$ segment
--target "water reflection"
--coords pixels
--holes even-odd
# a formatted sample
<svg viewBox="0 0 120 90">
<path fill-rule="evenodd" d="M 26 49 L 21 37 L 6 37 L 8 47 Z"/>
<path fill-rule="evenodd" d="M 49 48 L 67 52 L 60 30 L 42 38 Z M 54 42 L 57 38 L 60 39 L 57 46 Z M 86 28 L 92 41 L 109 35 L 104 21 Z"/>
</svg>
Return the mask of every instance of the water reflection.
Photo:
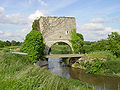
<svg viewBox="0 0 120 90">
<path fill-rule="evenodd" d="M 59 62 L 63 59 L 57 58 L 49 58 L 48 61 L 48 67 L 51 72 L 60 76 L 63 76 L 67 78 L 70 78 L 70 75 L 68 69 L 65 65 L 64 62 L 60 62 L 62 63 Z"/>
<path fill-rule="evenodd" d="M 120 88 L 119 86 L 120 82 L 120 78 L 114 77 L 110 77 L 98 75 L 90 74 L 86 74 L 84 70 L 79 69 L 69 68 L 69 72 L 71 77 L 74 79 L 75 79 L 86 82 L 94 86 L 96 86 L 97 89 L 106 88 L 106 90 L 119 90 Z"/>
<path fill-rule="evenodd" d="M 84 70 L 72 68 L 67 67 L 64 63 L 65 62 L 61 62 L 61 63 L 59 62 L 63 59 L 57 58 L 49 58 L 48 61 L 48 67 L 51 72 L 60 76 L 63 76 L 67 78 L 71 78 L 86 82 L 96 87 L 96 89 L 101 90 L 102 88 L 106 88 L 106 90 L 120 90 L 120 78 L 116 77 L 110 77 L 98 75 L 90 74 L 86 74 Z"/>
</svg>

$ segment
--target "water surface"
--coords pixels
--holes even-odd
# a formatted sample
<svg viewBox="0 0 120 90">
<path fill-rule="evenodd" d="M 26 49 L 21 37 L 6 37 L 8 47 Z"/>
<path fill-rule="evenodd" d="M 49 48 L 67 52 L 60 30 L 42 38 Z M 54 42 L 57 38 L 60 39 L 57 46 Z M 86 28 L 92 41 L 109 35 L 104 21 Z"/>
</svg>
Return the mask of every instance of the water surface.
<svg viewBox="0 0 120 90">
<path fill-rule="evenodd" d="M 86 74 L 84 70 L 80 69 L 71 68 L 66 66 L 64 62 L 60 61 L 63 59 L 59 58 L 49 58 L 48 61 L 48 67 L 51 72 L 60 76 L 63 76 L 67 78 L 70 78 L 86 82 L 90 84 L 91 85 L 95 86 L 96 88 L 96 89 L 100 90 L 104 88 L 106 88 L 106 90 L 120 90 L 120 78 L 118 77 L 111 77 L 99 75 L 91 74 Z"/>
</svg>

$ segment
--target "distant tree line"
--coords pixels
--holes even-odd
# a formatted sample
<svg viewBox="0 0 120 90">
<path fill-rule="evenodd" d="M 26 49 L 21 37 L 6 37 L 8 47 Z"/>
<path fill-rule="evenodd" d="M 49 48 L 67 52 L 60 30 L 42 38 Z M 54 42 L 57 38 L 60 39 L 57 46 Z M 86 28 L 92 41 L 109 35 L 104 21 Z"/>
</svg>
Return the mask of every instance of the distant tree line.
<svg viewBox="0 0 120 90">
<path fill-rule="evenodd" d="M 108 35 L 107 39 L 104 39 L 97 41 L 92 42 L 88 41 L 84 41 L 84 46 L 83 43 L 78 43 L 82 45 L 77 46 L 76 44 L 76 47 L 73 49 L 79 49 L 77 47 L 81 46 L 81 48 L 79 50 L 80 53 L 86 53 L 98 51 L 103 51 L 112 52 L 114 56 L 115 55 L 118 57 L 120 57 L 120 35 L 116 32 L 112 32 L 112 33 Z M 79 39 L 80 41 L 82 40 L 80 39 Z"/>
<path fill-rule="evenodd" d="M 120 35 L 116 32 L 112 32 L 112 33 L 108 35 L 107 39 L 104 39 L 97 41 L 92 42 L 88 41 L 84 41 L 83 35 L 78 33 L 76 33 L 76 29 L 74 29 L 71 31 L 71 35 L 69 36 L 71 36 L 71 40 L 68 40 L 71 42 L 72 46 L 73 50 L 74 48 L 74 53 L 84 53 L 85 54 L 86 53 L 98 51 L 104 51 L 111 52 L 118 57 L 120 57 Z"/>
<path fill-rule="evenodd" d="M 13 40 L 11 41 L 6 40 L 8 41 L 1 41 L 0 39 L 0 48 L 7 46 L 19 46 L 23 43 L 21 42 Z"/>
</svg>

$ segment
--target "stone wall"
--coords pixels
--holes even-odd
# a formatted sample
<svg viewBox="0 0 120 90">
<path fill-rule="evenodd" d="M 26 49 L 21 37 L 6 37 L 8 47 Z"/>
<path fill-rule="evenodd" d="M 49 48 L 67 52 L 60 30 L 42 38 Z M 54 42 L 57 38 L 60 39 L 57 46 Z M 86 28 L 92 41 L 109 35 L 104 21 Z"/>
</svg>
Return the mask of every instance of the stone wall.
<svg viewBox="0 0 120 90">
<path fill-rule="evenodd" d="M 76 22 L 74 17 L 48 17 L 50 16 L 45 17 L 41 16 L 43 17 L 40 17 L 39 26 L 40 24 L 40 32 L 42 33 L 44 40 L 44 41 L 46 44 L 46 54 L 49 52 L 47 52 L 51 46 L 52 45 L 56 42 L 60 42 L 59 41 L 67 43 L 72 48 L 71 42 L 70 44 L 68 40 L 70 39 L 70 33 L 72 29 L 76 28 Z"/>
</svg>

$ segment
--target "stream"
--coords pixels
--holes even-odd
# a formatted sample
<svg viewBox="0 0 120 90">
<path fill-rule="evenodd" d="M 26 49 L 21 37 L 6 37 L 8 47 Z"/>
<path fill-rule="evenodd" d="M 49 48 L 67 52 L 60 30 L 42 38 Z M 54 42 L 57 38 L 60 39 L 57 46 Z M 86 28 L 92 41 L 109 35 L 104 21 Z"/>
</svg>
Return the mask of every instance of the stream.
<svg viewBox="0 0 120 90">
<path fill-rule="evenodd" d="M 59 58 L 49 58 L 48 61 L 48 68 L 52 73 L 57 75 L 67 77 L 65 78 L 70 78 L 78 80 L 89 83 L 89 84 L 93 86 L 98 90 L 100 90 L 104 88 L 107 90 L 120 90 L 120 77 L 111 77 L 99 75 L 91 74 L 87 74 L 86 75 L 85 70 L 72 68 L 71 67 L 67 67 L 64 62 L 60 61 L 63 59 Z"/>
</svg>

